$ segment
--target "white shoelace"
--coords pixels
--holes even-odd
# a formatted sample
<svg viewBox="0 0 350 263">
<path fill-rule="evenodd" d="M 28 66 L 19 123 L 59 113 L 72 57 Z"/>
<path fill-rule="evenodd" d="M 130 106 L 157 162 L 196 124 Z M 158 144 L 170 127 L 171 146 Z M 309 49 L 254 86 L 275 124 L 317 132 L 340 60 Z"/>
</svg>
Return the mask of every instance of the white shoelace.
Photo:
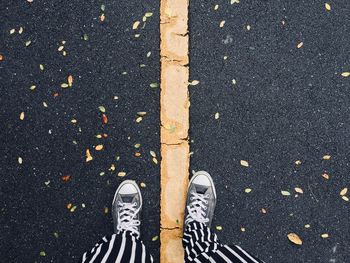
<svg viewBox="0 0 350 263">
<path fill-rule="evenodd" d="M 140 210 L 141 207 L 136 209 L 137 203 L 123 203 L 119 201 L 118 204 L 119 208 L 118 217 L 118 223 L 117 230 L 120 231 L 130 231 L 133 233 L 137 234 L 137 236 L 141 236 L 138 230 L 138 226 L 140 225 L 140 221 L 135 219 L 136 216 Z"/>
<path fill-rule="evenodd" d="M 190 222 L 195 221 L 202 223 L 207 223 L 209 220 L 209 218 L 205 217 L 206 212 L 207 208 L 208 201 L 207 200 L 210 196 L 211 195 L 207 194 L 206 195 L 193 192 L 191 197 L 190 198 L 191 202 L 190 203 L 187 207 L 188 211 L 188 214 L 185 221 L 186 224 Z"/>
</svg>

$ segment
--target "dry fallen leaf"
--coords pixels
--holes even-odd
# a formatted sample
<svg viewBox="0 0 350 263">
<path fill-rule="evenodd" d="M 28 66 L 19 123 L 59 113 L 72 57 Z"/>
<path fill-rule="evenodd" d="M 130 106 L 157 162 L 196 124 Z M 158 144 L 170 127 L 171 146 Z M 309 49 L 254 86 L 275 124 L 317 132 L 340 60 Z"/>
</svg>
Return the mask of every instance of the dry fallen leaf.
<svg viewBox="0 0 350 263">
<path fill-rule="evenodd" d="M 323 158 L 323 160 L 328 160 L 332 157 L 329 155 L 324 155 Z"/>
<path fill-rule="evenodd" d="M 296 165 L 300 165 L 301 163 L 301 161 L 300 160 L 296 160 L 295 163 Z"/>
<path fill-rule="evenodd" d="M 327 180 L 329 180 L 329 175 L 327 173 L 323 173 L 322 176 L 324 178 Z"/>
<path fill-rule="evenodd" d="M 103 106 L 99 106 L 98 108 L 100 112 L 105 113 L 106 111 L 105 107 Z"/>
<path fill-rule="evenodd" d="M 303 242 L 302 241 L 298 235 L 294 233 L 289 233 L 288 235 L 288 239 L 293 243 L 297 245 L 302 245 Z"/>
<path fill-rule="evenodd" d="M 327 11 L 330 11 L 331 9 L 331 7 L 329 3 L 325 3 L 325 7 Z"/>
<path fill-rule="evenodd" d="M 135 21 L 133 24 L 132 29 L 135 30 L 137 29 L 140 23 L 140 21 Z"/>
<path fill-rule="evenodd" d="M 348 188 L 345 188 L 340 191 L 340 196 L 342 196 L 346 195 L 347 191 L 348 193 Z"/>
<path fill-rule="evenodd" d="M 188 84 L 194 86 L 199 84 L 201 82 L 198 80 L 193 80 Z"/>
<path fill-rule="evenodd" d="M 320 236 L 325 239 L 329 237 L 329 234 L 325 233 Z"/>
<path fill-rule="evenodd" d="M 69 181 L 71 176 L 69 175 L 64 175 L 66 176 L 62 176 L 62 180 L 67 182 L 68 181 Z"/>
<path fill-rule="evenodd" d="M 88 148 L 86 151 L 86 162 L 88 162 L 92 160 L 93 160 L 93 158 L 90 153 L 90 151 Z"/>
<path fill-rule="evenodd" d="M 341 72 L 341 76 L 345 77 L 349 77 L 350 76 L 350 72 L 343 72 L 342 74 Z"/>
<path fill-rule="evenodd" d="M 20 120 L 22 120 L 23 121 L 25 116 L 24 112 L 21 112 L 20 115 Z"/>
<path fill-rule="evenodd" d="M 298 43 L 297 47 L 298 49 L 302 47 L 303 46 L 303 42 L 299 42 L 301 43 Z"/>
<path fill-rule="evenodd" d="M 221 29 L 222 28 L 223 28 L 225 24 L 225 21 L 223 21 L 225 20 L 221 21 L 219 25 Z"/>
<path fill-rule="evenodd" d="M 250 188 L 246 188 L 245 191 L 245 193 L 249 193 L 253 190 Z"/>
<path fill-rule="evenodd" d="M 342 196 L 342 199 L 345 201 L 349 202 L 349 198 L 346 196 Z"/>
<path fill-rule="evenodd" d="M 294 188 L 297 193 L 303 194 L 303 190 L 301 188 L 297 187 Z"/>
<path fill-rule="evenodd" d="M 219 112 L 216 112 L 215 115 L 215 119 L 219 119 L 220 115 Z"/>
<path fill-rule="evenodd" d="M 244 160 L 240 160 L 240 162 L 241 166 L 248 167 L 249 165 L 248 161 Z"/>
<path fill-rule="evenodd" d="M 281 193 L 283 196 L 290 196 L 291 195 L 289 191 L 282 190 Z"/>
<path fill-rule="evenodd" d="M 127 174 L 124 172 L 119 172 L 118 175 L 119 177 L 123 177 Z"/>
<path fill-rule="evenodd" d="M 104 146 L 101 144 L 99 146 L 98 144 L 95 148 L 96 151 L 101 151 L 102 150 Z"/>
<path fill-rule="evenodd" d="M 69 87 L 71 87 L 73 83 L 73 76 L 71 75 L 69 75 L 67 79 Z"/>
</svg>

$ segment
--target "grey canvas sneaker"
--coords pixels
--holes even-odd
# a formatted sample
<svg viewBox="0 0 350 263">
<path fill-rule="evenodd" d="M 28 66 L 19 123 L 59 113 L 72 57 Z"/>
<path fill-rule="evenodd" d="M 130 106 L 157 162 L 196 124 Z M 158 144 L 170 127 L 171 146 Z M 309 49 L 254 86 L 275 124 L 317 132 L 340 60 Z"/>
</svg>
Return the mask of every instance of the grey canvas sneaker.
<svg viewBox="0 0 350 263">
<path fill-rule="evenodd" d="M 213 181 L 211 177 L 208 172 L 202 171 L 197 171 L 193 176 L 190 181 L 188 190 L 186 207 L 185 222 L 184 230 L 188 224 L 193 221 L 202 223 L 210 228 L 213 217 L 216 203 L 216 192 L 215 187 Z"/>
<path fill-rule="evenodd" d="M 142 197 L 141 192 L 138 186 L 135 181 L 130 180 L 126 180 L 121 183 L 116 191 L 112 204 L 112 212 L 114 224 L 114 232 L 118 233 L 122 231 L 130 231 L 140 237 L 140 215 L 142 207 Z"/>
</svg>

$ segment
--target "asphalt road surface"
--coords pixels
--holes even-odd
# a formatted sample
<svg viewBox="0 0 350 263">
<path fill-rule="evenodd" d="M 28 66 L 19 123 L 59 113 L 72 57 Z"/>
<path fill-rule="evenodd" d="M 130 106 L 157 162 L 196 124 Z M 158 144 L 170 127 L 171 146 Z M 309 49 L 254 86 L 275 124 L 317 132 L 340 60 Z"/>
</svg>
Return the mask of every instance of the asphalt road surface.
<svg viewBox="0 0 350 263">
<path fill-rule="evenodd" d="M 346 77 L 350 69 L 350 1 L 330 1 L 327 8 L 324 1 L 237 1 L 219 0 L 215 1 L 190 1 L 190 80 L 200 80 L 199 85 L 190 87 L 191 103 L 191 170 L 205 169 L 211 173 L 217 186 L 218 201 L 214 224 L 223 228 L 218 234 L 223 242 L 240 245 L 269 263 L 337 263 L 349 263 L 350 245 L 350 230 L 348 193 L 341 197 L 341 190 L 350 186 L 349 172 L 350 154 L 350 77 Z M 287 235 L 291 233 L 297 234 L 304 243 L 300 246 L 290 242 Z"/>
<path fill-rule="evenodd" d="M 159 240 L 152 241 L 159 233 L 159 164 L 154 163 L 150 151 L 154 152 L 159 161 L 159 19 L 159 3 L 152 1 L 34 1 L 30 3 L 26 1 L 4 2 L 1 9 L 0 51 L 1 101 L 0 111 L 1 125 L 0 242 L 1 262 L 76 262 L 85 251 L 92 248 L 99 239 L 113 232 L 112 217 L 110 211 L 113 195 L 122 179 L 134 179 L 143 186 L 142 191 L 144 197 L 143 222 L 144 230 L 141 235 L 154 256 L 158 257 Z M 88 148 L 93 160 L 85 157 Z"/>
</svg>

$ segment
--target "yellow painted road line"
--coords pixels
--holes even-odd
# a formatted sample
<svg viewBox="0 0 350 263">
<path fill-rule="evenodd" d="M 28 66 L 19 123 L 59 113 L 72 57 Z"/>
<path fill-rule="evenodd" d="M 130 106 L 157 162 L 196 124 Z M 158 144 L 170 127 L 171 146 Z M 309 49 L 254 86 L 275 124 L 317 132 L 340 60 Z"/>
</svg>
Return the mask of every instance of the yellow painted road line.
<svg viewBox="0 0 350 263">
<path fill-rule="evenodd" d="M 161 263 L 176 263 L 183 262 L 182 233 L 183 220 L 189 175 L 189 145 L 188 140 L 189 118 L 189 102 L 188 87 L 189 73 L 188 64 L 189 60 L 188 55 L 188 0 L 161 0 L 160 15 L 161 53 L 161 154 L 162 156 L 161 165 L 161 248 L 160 257 Z"/>
</svg>

